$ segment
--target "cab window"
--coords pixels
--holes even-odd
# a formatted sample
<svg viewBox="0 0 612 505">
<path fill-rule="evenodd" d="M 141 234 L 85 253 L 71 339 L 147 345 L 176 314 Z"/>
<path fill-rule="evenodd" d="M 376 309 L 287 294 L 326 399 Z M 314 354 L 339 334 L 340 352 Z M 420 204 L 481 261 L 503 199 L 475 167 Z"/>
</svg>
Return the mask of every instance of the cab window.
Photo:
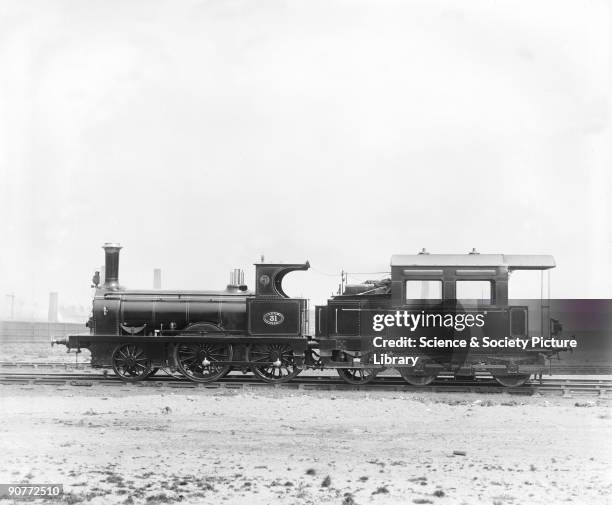
<svg viewBox="0 0 612 505">
<path fill-rule="evenodd" d="M 433 301 L 438 301 L 442 300 L 442 281 L 438 280 L 408 280 L 405 284 L 405 298 L 406 302 Z"/>
<path fill-rule="evenodd" d="M 456 299 L 461 302 L 466 304 L 481 305 L 490 305 L 492 302 L 492 281 L 476 280 L 460 280 L 456 282 Z"/>
</svg>

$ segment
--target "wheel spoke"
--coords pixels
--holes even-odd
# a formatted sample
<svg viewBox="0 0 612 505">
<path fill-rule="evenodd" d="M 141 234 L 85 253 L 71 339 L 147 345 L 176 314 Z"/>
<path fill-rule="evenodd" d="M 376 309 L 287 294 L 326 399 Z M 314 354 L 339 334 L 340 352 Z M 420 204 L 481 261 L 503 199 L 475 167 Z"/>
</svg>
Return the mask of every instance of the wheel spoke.
<svg viewBox="0 0 612 505">
<path fill-rule="evenodd" d="M 339 368 L 336 369 L 339 376 L 346 382 L 350 384 L 357 385 L 365 384 L 370 382 L 376 378 L 377 371 L 373 369 L 357 368 Z"/>
<path fill-rule="evenodd" d="M 226 374 L 229 370 L 230 366 L 211 363 L 207 365 L 202 365 L 204 360 L 211 362 L 224 361 L 232 361 L 232 348 L 230 344 L 218 344 L 202 343 L 193 345 L 178 345 L 175 351 L 175 358 L 180 372 L 189 379 L 196 382 L 210 382 L 216 380 Z"/>
<path fill-rule="evenodd" d="M 147 358 L 145 350 L 140 346 L 133 344 L 124 344 L 116 348 L 112 356 L 112 365 L 116 375 L 125 380 L 134 381 L 145 379 L 152 373 L 151 361 Z"/>
<path fill-rule="evenodd" d="M 296 376 L 301 370 L 295 366 L 294 359 L 294 354 L 292 348 L 287 345 L 279 344 L 257 344 L 248 349 L 248 360 L 253 364 L 252 369 L 253 373 L 261 379 L 267 382 L 276 383 L 286 382 Z M 275 363 L 280 362 L 278 366 L 269 363 L 271 362 Z M 263 363 L 260 365 L 254 365 L 259 363 Z"/>
</svg>

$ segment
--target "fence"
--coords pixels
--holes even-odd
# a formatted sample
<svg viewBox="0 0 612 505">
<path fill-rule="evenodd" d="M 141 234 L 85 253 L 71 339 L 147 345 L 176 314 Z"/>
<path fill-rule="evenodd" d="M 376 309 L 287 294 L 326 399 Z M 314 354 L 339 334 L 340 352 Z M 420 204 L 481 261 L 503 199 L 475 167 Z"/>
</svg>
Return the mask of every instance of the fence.
<svg viewBox="0 0 612 505">
<path fill-rule="evenodd" d="M 28 321 L 0 321 L 0 342 L 4 343 L 13 342 L 47 342 L 56 337 L 64 337 L 71 334 L 88 333 L 88 328 L 85 327 L 84 323 L 34 322 Z"/>
</svg>

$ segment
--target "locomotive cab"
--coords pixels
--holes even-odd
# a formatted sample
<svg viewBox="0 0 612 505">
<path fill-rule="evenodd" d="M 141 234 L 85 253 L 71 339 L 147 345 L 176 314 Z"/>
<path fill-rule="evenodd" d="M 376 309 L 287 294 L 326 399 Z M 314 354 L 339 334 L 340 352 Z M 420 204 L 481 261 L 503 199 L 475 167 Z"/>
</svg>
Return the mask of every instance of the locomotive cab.
<svg viewBox="0 0 612 505">
<path fill-rule="evenodd" d="M 394 255 L 391 259 L 393 304 L 398 307 L 407 304 L 434 302 L 450 302 L 459 301 L 465 304 L 485 306 L 490 305 L 504 306 L 508 304 L 508 289 L 509 273 L 518 270 L 547 270 L 555 267 L 554 257 L 547 255 L 517 255 L 483 254 L 473 251 L 466 255 L 454 255 L 432 254 L 424 252 L 414 255 Z"/>
<path fill-rule="evenodd" d="M 294 271 L 306 271 L 310 266 L 308 261 L 302 264 L 255 264 L 256 270 L 256 289 L 255 296 L 248 299 L 247 304 L 248 331 L 250 335 L 265 336 L 274 336 L 281 335 L 297 337 L 301 337 L 307 332 L 308 320 L 308 300 L 300 298 L 291 298 L 287 296 L 282 287 L 282 281 L 287 274 Z"/>
</svg>

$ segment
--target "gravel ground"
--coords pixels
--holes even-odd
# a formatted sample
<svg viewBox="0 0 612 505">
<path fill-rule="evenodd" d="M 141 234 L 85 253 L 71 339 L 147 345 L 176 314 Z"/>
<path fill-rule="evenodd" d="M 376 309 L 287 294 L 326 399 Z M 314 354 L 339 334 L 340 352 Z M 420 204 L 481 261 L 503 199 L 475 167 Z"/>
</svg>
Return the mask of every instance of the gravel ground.
<svg viewBox="0 0 612 505">
<path fill-rule="evenodd" d="M 178 390 L 99 386 L 92 388 L 0 385 L 2 459 L 0 463 L 0 482 L 63 483 L 67 494 L 61 503 L 124 504 L 184 503 L 189 504 L 430 504 L 597 504 L 612 503 L 612 424 L 609 401 L 477 394 L 421 395 L 384 392 L 311 392 L 268 389 L 250 393 L 221 390 Z"/>
<path fill-rule="evenodd" d="M 24 343 L 8 342 L 2 342 L 2 347 L 0 350 L 0 361 L 15 362 L 13 361 L 22 362 L 26 361 L 34 363 L 49 362 L 75 363 L 77 361 L 80 363 L 89 363 L 91 358 L 89 350 L 83 349 L 81 353 L 76 356 L 75 352 L 67 353 L 65 346 L 57 345 L 52 347 L 49 341 Z"/>
</svg>

